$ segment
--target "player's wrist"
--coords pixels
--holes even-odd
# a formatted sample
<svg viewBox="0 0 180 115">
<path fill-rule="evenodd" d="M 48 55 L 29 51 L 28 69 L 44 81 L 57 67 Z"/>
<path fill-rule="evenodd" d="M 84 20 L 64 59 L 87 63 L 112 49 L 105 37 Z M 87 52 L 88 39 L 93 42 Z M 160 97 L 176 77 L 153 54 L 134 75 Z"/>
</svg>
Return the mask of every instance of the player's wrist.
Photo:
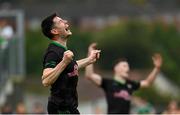
<svg viewBox="0 0 180 115">
<path fill-rule="evenodd" d="M 89 57 L 91 53 L 91 51 L 88 51 L 87 56 Z"/>
<path fill-rule="evenodd" d="M 155 66 L 155 69 L 160 70 L 161 66 Z"/>
<path fill-rule="evenodd" d="M 88 62 L 87 60 L 88 64 L 92 64 L 94 59 L 90 56 L 88 57 L 87 58 Z"/>
<path fill-rule="evenodd" d="M 72 60 L 64 59 L 63 58 L 62 63 L 65 63 L 63 64 L 68 65 L 71 61 Z"/>
</svg>

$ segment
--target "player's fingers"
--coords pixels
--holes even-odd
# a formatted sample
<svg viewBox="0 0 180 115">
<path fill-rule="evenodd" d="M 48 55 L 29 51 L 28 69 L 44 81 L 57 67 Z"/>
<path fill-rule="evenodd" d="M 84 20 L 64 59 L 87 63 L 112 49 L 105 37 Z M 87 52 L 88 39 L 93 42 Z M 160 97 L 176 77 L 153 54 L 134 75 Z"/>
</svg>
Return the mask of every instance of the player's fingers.
<svg viewBox="0 0 180 115">
<path fill-rule="evenodd" d="M 96 49 L 97 43 L 92 43 L 91 45 L 90 43 L 89 50 L 91 50 Z"/>
<path fill-rule="evenodd" d="M 97 54 L 97 59 L 101 58 L 100 57 L 100 53 Z"/>
<path fill-rule="evenodd" d="M 97 45 L 97 43 L 92 43 L 90 46 L 90 47 L 95 48 Z"/>
<path fill-rule="evenodd" d="M 155 53 L 152 58 L 154 60 L 162 60 L 162 58 L 160 54 L 159 53 Z"/>
<path fill-rule="evenodd" d="M 74 55 L 72 51 L 69 50 L 65 52 L 68 54 L 69 55 Z"/>
<path fill-rule="evenodd" d="M 94 50 L 94 53 L 100 53 L 102 51 L 100 50 Z"/>
</svg>

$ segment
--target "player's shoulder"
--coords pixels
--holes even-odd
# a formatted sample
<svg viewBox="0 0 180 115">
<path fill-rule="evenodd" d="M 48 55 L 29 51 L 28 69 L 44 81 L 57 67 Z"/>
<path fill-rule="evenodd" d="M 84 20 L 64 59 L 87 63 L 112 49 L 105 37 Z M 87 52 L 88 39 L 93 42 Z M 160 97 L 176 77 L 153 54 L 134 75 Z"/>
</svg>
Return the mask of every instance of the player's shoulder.
<svg viewBox="0 0 180 115">
<path fill-rule="evenodd" d="M 113 82 L 115 80 L 108 78 L 102 78 L 102 81 L 105 82 Z"/>
<path fill-rule="evenodd" d="M 44 53 L 43 57 L 45 58 L 49 56 L 56 55 L 58 55 L 58 53 L 56 49 L 53 45 L 49 44 Z"/>
<path fill-rule="evenodd" d="M 56 45 L 52 43 L 50 43 L 46 51 L 46 53 L 51 52 L 53 52 L 59 55 L 60 54 L 65 52 L 65 50 L 63 48 L 59 47 Z"/>
<path fill-rule="evenodd" d="M 60 50 L 62 50 L 62 48 L 61 48 L 56 45 L 52 43 L 51 42 L 48 46 L 47 50 L 55 51 Z"/>
<path fill-rule="evenodd" d="M 139 82 L 139 81 L 128 79 L 127 78 L 126 83 L 130 84 L 128 83 L 133 84 L 138 84 Z"/>
</svg>

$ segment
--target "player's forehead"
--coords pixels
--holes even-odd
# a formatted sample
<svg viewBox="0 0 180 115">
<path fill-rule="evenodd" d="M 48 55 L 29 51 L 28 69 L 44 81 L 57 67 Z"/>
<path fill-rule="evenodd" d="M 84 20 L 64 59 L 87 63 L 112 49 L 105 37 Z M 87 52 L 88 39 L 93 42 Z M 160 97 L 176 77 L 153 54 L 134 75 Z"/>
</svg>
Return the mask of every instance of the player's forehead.
<svg viewBox="0 0 180 115">
<path fill-rule="evenodd" d="M 121 65 L 119 66 L 124 65 L 128 65 L 128 62 L 126 61 L 121 61 L 117 63 L 119 64 L 117 65 Z"/>
<path fill-rule="evenodd" d="M 64 19 L 60 18 L 62 17 L 57 16 L 56 15 L 53 19 L 53 22 L 57 22 Z"/>
</svg>

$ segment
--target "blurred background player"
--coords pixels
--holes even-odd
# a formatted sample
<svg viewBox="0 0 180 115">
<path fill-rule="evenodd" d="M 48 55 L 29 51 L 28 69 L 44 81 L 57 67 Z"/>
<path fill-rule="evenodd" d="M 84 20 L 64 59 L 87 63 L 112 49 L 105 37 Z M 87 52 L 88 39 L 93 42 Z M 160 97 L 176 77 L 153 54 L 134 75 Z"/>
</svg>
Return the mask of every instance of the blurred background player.
<svg viewBox="0 0 180 115">
<path fill-rule="evenodd" d="M 178 104 L 176 100 L 171 100 L 168 105 L 167 108 L 163 113 L 164 114 L 180 114 L 180 109 L 178 109 Z"/>
<path fill-rule="evenodd" d="M 35 102 L 33 108 L 33 112 L 31 113 L 36 114 L 45 114 L 45 111 L 42 104 L 38 102 Z"/>
<path fill-rule="evenodd" d="M 19 102 L 16 107 L 16 114 L 26 114 L 27 112 L 25 104 L 23 102 Z"/>
<path fill-rule="evenodd" d="M 120 60 L 114 67 L 114 75 L 113 79 L 106 79 L 95 73 L 94 70 L 93 64 L 90 65 L 86 67 L 86 72 L 85 74 L 87 79 L 91 80 L 91 81 L 104 90 L 106 96 L 108 108 L 108 113 L 110 114 L 114 113 L 119 114 L 119 113 L 128 114 L 130 111 L 130 105 L 131 97 L 132 93 L 140 88 L 144 88 L 148 87 L 152 84 L 160 70 L 162 63 L 162 59 L 160 54 L 156 54 L 152 57 L 153 61 L 154 67 L 152 71 L 145 80 L 138 82 L 130 80 L 129 79 L 129 65 L 127 61 L 125 60 Z M 89 46 L 89 55 L 91 55 L 92 50 L 95 50 L 96 44 L 94 43 Z"/>
<path fill-rule="evenodd" d="M 12 108 L 10 104 L 7 103 L 5 104 L 1 107 L 0 113 L 1 111 L 1 114 L 13 114 L 13 112 Z"/>
<path fill-rule="evenodd" d="M 131 98 L 132 103 L 137 106 L 135 107 L 134 111 L 131 111 L 131 113 L 132 113 L 135 114 L 133 113 L 138 114 L 155 114 L 156 112 L 156 111 L 153 106 L 152 104 L 147 101 L 146 100 L 146 99 L 140 97 L 134 96 Z"/>
<path fill-rule="evenodd" d="M 48 113 L 52 114 L 67 113 L 74 113 L 78 114 L 79 112 L 77 108 L 78 106 L 78 99 L 76 87 L 77 87 L 78 77 L 78 69 L 87 66 L 87 65 L 95 62 L 97 57 L 96 56 L 100 51 L 96 50 L 95 49 L 93 53 L 86 58 L 78 61 L 73 60 L 74 55 L 72 51 L 68 50 L 66 44 L 68 39 L 72 34 L 69 28 L 69 25 L 67 21 L 61 18 L 55 13 L 54 13 L 43 20 L 41 25 L 43 34 L 47 37 L 52 40 L 52 44 L 51 42 L 48 47 L 44 56 L 43 65 L 44 70 L 43 71 L 42 78 L 42 82 L 45 87 L 50 86 L 51 86 L 51 96 L 49 97 L 48 104 Z"/>
</svg>

